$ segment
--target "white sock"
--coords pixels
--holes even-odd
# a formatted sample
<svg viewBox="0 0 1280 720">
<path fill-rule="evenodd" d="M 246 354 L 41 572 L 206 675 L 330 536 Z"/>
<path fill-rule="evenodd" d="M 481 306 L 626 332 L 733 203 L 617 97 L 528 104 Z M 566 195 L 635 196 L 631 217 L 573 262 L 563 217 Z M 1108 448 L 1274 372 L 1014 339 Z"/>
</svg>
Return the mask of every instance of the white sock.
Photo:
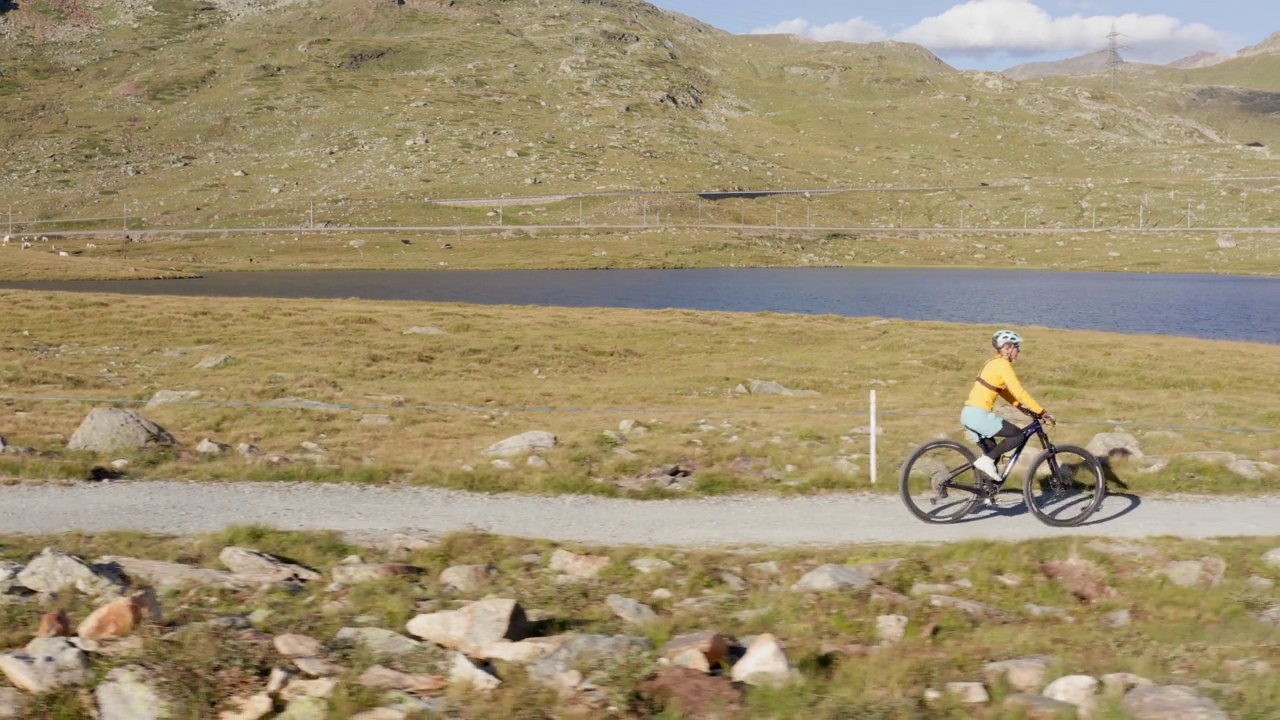
<svg viewBox="0 0 1280 720">
<path fill-rule="evenodd" d="M 999 479 L 999 475 L 994 462 L 990 457 L 983 455 L 974 462 L 974 467 L 985 474 L 992 479 Z"/>
</svg>

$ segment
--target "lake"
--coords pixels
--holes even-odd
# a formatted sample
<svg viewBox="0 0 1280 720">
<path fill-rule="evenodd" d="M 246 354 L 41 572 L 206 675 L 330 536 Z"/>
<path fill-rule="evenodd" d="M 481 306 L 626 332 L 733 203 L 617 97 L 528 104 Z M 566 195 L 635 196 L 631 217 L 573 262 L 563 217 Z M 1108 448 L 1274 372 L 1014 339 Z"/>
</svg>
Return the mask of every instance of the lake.
<svg viewBox="0 0 1280 720">
<path fill-rule="evenodd" d="M 214 273 L 198 279 L 0 283 L 0 288 L 220 297 L 341 298 L 582 307 L 669 308 L 723 311 L 828 314 L 1022 326 L 1033 325 L 1139 334 L 1159 334 L 1280 344 L 1280 279 L 1242 276 L 957 269 L 846 268 L 778 269 L 584 270 L 506 270 L 306 271 Z"/>
</svg>

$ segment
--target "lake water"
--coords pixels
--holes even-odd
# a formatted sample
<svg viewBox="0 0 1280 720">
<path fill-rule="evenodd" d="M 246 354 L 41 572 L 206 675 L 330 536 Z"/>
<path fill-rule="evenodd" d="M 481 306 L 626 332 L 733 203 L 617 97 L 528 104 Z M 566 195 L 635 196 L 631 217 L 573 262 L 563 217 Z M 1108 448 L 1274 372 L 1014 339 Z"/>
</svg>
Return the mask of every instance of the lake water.
<svg viewBox="0 0 1280 720">
<path fill-rule="evenodd" d="M 199 279 L 53 282 L 3 282 L 0 288 L 220 297 L 349 298 L 583 307 L 670 308 L 724 311 L 829 314 L 1024 326 L 1031 325 L 1142 334 L 1162 334 L 1280 344 L 1280 280 L 1265 277 L 954 269 L 819 268 L 783 269 L 419 271 L 304 271 L 211 274 Z"/>
</svg>

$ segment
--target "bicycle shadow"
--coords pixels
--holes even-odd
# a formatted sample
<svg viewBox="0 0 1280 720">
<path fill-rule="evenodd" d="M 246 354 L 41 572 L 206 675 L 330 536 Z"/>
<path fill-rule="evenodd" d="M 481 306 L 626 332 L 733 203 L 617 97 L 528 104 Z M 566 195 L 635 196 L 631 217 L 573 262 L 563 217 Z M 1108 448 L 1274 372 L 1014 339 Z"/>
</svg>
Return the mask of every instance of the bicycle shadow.
<svg viewBox="0 0 1280 720">
<path fill-rule="evenodd" d="M 1089 527 L 1115 521 L 1136 511 L 1142 504 L 1141 497 L 1131 492 L 1130 486 L 1117 475 L 1108 458 L 1099 458 L 1107 485 L 1107 495 L 1095 513 L 1086 522 L 1074 527 Z M 962 524 L 981 521 L 999 517 L 1015 517 L 1030 514 L 1021 487 L 1007 487 L 1002 489 L 998 495 L 996 504 L 981 506 L 955 524 Z"/>
</svg>

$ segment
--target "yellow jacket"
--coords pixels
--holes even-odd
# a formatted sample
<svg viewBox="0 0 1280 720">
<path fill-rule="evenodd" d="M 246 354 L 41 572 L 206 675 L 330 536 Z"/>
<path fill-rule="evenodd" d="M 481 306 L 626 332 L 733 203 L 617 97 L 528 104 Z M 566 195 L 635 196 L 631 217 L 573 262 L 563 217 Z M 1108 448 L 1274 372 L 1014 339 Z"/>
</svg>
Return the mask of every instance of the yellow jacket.
<svg viewBox="0 0 1280 720">
<path fill-rule="evenodd" d="M 1037 414 L 1044 412 L 1043 408 L 1020 383 L 1013 369 L 1011 362 L 1002 356 L 998 356 L 989 360 L 983 367 L 966 401 L 966 405 L 977 407 L 990 411 L 994 408 L 997 394 L 1015 407 L 1024 407 Z"/>
</svg>

